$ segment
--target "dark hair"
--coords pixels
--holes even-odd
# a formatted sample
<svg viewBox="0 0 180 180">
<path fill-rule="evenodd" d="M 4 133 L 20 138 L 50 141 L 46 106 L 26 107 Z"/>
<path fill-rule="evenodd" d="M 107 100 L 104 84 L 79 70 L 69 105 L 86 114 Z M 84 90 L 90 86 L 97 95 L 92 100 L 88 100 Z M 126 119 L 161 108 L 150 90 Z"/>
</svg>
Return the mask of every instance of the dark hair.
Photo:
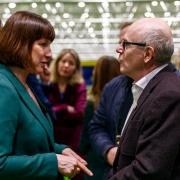
<svg viewBox="0 0 180 180">
<path fill-rule="evenodd" d="M 53 28 L 49 21 L 34 13 L 26 11 L 19 11 L 10 16 L 10 17 L 2 28 L 0 39 L 0 63 L 4 64 L 8 66 L 14 66 L 22 68 L 32 67 L 32 59 L 31 54 L 33 43 L 37 40 L 44 38 L 48 40 L 53 41 L 55 37 L 55 33 Z"/>
<path fill-rule="evenodd" d="M 92 88 L 91 92 L 92 94 L 95 98 L 95 104 L 97 105 L 99 103 L 99 99 L 102 91 L 106 83 L 115 77 L 119 75 L 120 75 L 120 67 L 119 63 L 115 57 L 111 56 L 103 56 L 98 59 L 94 70 L 93 77 L 94 78 L 93 81 Z"/>
</svg>

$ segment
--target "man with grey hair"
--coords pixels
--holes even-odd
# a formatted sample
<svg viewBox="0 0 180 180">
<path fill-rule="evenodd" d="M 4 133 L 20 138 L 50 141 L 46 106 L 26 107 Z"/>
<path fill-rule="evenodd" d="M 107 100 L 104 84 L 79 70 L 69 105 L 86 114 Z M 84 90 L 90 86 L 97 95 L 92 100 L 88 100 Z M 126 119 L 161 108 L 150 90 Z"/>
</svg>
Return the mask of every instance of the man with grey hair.
<svg viewBox="0 0 180 180">
<path fill-rule="evenodd" d="M 172 34 L 168 25 L 160 19 L 156 18 L 145 18 L 137 21 L 132 24 L 125 33 L 124 38 L 119 44 L 117 51 L 119 53 L 120 69 L 122 73 L 130 77 L 134 80 L 132 88 L 133 98 L 134 100 L 128 114 L 123 128 L 121 134 L 121 138 L 114 163 L 114 174 L 109 180 L 180 180 L 180 119 L 179 115 L 180 107 L 180 79 L 176 76 L 174 68 L 170 62 L 174 49 Z"/>
</svg>

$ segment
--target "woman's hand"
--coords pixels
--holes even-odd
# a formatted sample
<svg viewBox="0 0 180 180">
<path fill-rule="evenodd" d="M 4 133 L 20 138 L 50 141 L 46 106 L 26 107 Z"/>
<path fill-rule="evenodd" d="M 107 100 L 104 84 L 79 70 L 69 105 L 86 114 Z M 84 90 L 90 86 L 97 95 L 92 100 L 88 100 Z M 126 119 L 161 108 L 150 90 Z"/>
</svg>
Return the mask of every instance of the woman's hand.
<svg viewBox="0 0 180 180">
<path fill-rule="evenodd" d="M 71 149 L 70 148 L 66 148 L 62 151 L 62 155 L 65 155 L 70 156 L 75 158 L 79 161 L 85 165 L 87 165 L 87 162 L 76 153 Z"/>
<path fill-rule="evenodd" d="M 71 156 L 64 155 L 60 155 L 56 154 L 58 163 L 58 169 L 60 173 L 71 178 L 73 177 L 80 172 L 80 170 L 84 171 L 87 175 L 92 176 L 93 174 L 86 166 L 75 158 Z"/>
<path fill-rule="evenodd" d="M 75 112 L 75 108 L 72 106 L 68 105 L 67 107 L 67 111 L 70 113 L 74 113 Z"/>
<path fill-rule="evenodd" d="M 79 172 L 79 169 L 77 169 L 77 160 L 75 158 L 68 156 L 60 155 L 56 154 L 58 162 L 58 169 L 61 174 L 72 178 L 73 177 Z"/>
</svg>

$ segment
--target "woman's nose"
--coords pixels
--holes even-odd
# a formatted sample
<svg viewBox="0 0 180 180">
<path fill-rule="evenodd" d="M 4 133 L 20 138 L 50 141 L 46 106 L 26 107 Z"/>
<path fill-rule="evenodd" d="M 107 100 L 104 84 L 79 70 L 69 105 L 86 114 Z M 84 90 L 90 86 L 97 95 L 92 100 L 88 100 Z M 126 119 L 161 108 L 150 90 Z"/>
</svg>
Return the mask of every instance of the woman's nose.
<svg viewBox="0 0 180 180">
<path fill-rule="evenodd" d="M 67 62 L 63 65 L 66 67 L 70 66 L 69 65 L 69 63 Z"/>
<path fill-rule="evenodd" d="M 52 52 L 50 47 L 48 47 L 48 48 L 45 55 L 47 56 L 45 57 L 52 58 Z"/>
</svg>

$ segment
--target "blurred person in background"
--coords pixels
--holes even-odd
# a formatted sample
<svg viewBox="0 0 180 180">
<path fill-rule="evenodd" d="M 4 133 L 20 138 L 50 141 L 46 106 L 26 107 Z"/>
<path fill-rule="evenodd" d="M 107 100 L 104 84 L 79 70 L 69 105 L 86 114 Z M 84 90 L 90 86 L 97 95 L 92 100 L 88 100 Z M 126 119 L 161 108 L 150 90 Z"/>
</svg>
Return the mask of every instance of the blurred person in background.
<svg viewBox="0 0 180 180">
<path fill-rule="evenodd" d="M 79 152 L 80 135 L 82 130 L 83 116 L 85 108 L 86 100 L 86 87 L 85 82 L 81 73 L 80 59 L 78 53 L 73 49 L 63 49 L 60 53 L 56 60 L 53 61 L 50 68 L 51 70 L 51 82 L 50 86 L 46 87 L 44 90 L 51 104 L 57 120 L 53 123 L 54 127 L 55 142 L 66 144 L 71 147 L 74 151 Z M 80 175 L 76 178 L 79 180 L 81 179 Z"/>
<path fill-rule="evenodd" d="M 98 59 L 93 71 L 93 82 L 89 97 L 87 103 L 84 118 L 83 130 L 81 136 L 81 140 L 80 147 L 81 151 L 85 156 L 88 163 L 88 168 L 92 170 L 94 175 L 93 177 L 84 176 L 84 179 L 87 180 L 91 179 L 92 180 L 99 180 L 104 179 L 103 174 L 105 170 L 108 165 L 104 160 L 104 159 L 97 155 L 94 151 L 91 145 L 88 133 L 89 129 L 88 125 L 93 116 L 95 110 L 96 110 L 99 103 L 101 94 L 104 87 L 106 83 L 112 79 L 120 74 L 119 65 L 117 59 L 111 56 L 103 56 Z"/>
<path fill-rule="evenodd" d="M 51 71 L 51 83 L 47 90 L 46 88 L 44 93 L 46 93 L 54 111 L 56 115 L 56 122 L 54 122 L 54 129 L 55 141 L 59 143 L 64 143 L 70 146 L 74 150 L 78 153 L 80 138 L 80 134 L 82 129 L 83 115 L 85 107 L 86 101 L 86 86 L 83 77 L 81 73 L 80 60 L 78 55 L 76 51 L 72 49 L 63 49 L 60 53 L 56 60 L 52 62 Z"/>
<path fill-rule="evenodd" d="M 98 157 L 100 157 L 104 162 L 104 173 L 102 173 L 102 180 L 106 179 L 111 170 L 112 170 L 113 164 L 119 141 L 119 137 L 128 112 L 133 100 L 131 89 L 132 85 L 132 79 L 123 75 L 114 78 L 109 82 L 105 86 L 101 94 L 100 103 L 91 120 L 89 126 L 89 135 L 91 146 L 94 150 Z M 119 37 L 121 39 L 123 39 L 124 34 L 131 24 L 132 23 L 124 23 L 121 27 Z"/>
<path fill-rule="evenodd" d="M 66 175 L 72 177 L 78 173 L 80 169 L 82 169 L 91 175 L 91 172 L 85 167 L 85 161 L 69 148 L 65 145 L 54 144 L 53 129 L 49 115 L 44 106 L 28 85 L 26 81 L 28 74 L 33 73 L 37 74 L 43 71 L 52 55 L 51 52 L 50 45 L 55 36 L 54 30 L 49 21 L 36 14 L 25 11 L 20 11 L 13 14 L 6 22 L 0 32 L 0 116 L 0 179 L 13 180 L 33 180 L 37 179 L 42 180 L 55 180 L 61 177 L 60 174 Z"/>
<path fill-rule="evenodd" d="M 53 112 L 51 103 L 49 102 L 48 98 L 45 94 L 43 90 L 46 86 L 49 86 L 50 80 L 50 76 L 49 65 L 51 61 L 50 60 L 47 64 L 47 66 L 43 68 L 43 71 L 38 74 L 32 74 L 32 73 L 28 75 L 26 80 L 27 84 L 31 87 L 32 90 L 45 106 L 46 107 L 48 111 L 52 121 L 55 121 L 56 117 L 54 112 Z"/>
<path fill-rule="evenodd" d="M 50 65 L 48 63 L 48 65 L 44 70 L 44 71 L 37 75 L 37 78 L 41 84 L 42 85 L 47 85 L 47 87 L 50 83 L 50 76 L 51 74 L 49 68 Z"/>
</svg>

